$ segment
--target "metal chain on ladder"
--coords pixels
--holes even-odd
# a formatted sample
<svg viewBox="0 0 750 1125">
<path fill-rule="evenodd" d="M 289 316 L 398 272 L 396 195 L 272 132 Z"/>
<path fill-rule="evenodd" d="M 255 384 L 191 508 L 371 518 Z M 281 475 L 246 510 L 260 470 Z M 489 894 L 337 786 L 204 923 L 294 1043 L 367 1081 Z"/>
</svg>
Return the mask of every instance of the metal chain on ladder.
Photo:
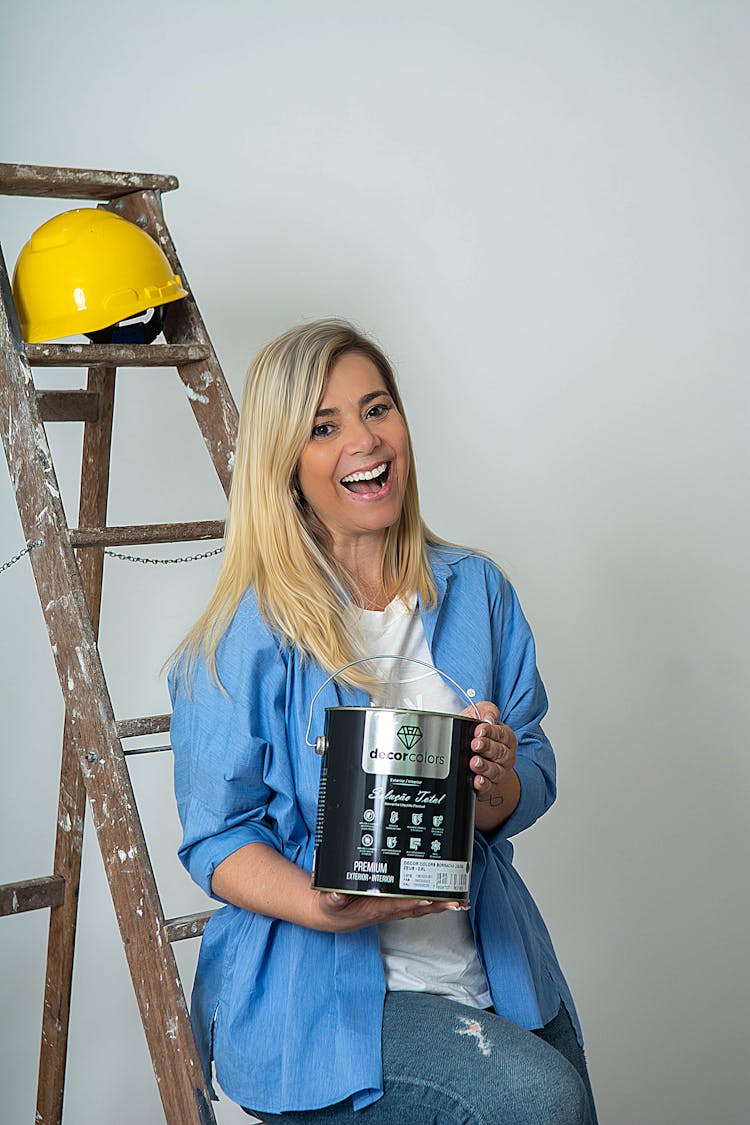
<svg viewBox="0 0 750 1125">
<path fill-rule="evenodd" d="M 158 559 L 129 555 L 108 549 L 104 549 L 104 554 L 121 560 L 138 563 L 161 565 L 177 564 L 195 561 L 215 556 L 221 554 L 225 548 L 220 547 L 206 552 L 193 555 L 167 559 Z"/>
<path fill-rule="evenodd" d="M 111 557 L 126 561 L 137 563 L 159 565 L 169 565 L 186 563 L 216 556 L 222 553 L 224 549 L 223 546 L 208 551 L 189 556 L 185 556 L 169 559 L 156 559 L 125 554 L 108 549 L 104 549 L 104 554 Z M 40 539 L 33 542 L 21 550 L 13 557 L 0 565 L 0 574 L 11 567 L 34 549 L 42 545 L 44 541 Z"/>
<path fill-rule="evenodd" d="M 30 553 L 35 548 L 42 545 L 43 540 L 39 539 L 31 543 L 21 550 L 14 556 L 0 566 L 0 574 L 11 567 L 26 555 Z"/>
</svg>

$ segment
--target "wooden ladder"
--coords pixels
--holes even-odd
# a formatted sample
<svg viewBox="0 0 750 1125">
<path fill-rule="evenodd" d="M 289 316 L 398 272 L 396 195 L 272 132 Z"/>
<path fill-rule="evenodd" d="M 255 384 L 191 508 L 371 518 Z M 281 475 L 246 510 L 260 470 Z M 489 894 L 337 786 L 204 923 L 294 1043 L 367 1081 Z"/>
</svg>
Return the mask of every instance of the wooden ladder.
<svg viewBox="0 0 750 1125">
<path fill-rule="evenodd" d="M 84 818 L 87 797 L 104 864 L 167 1122 L 171 1125 L 210 1125 L 215 1122 L 171 942 L 200 934 L 210 913 L 167 920 L 163 912 L 126 763 L 122 739 L 169 731 L 169 715 L 120 720 L 115 718 L 97 644 L 101 602 L 104 548 L 117 545 L 182 542 L 222 538 L 222 521 L 150 526 L 107 527 L 106 517 L 116 368 L 176 367 L 223 488 L 229 490 L 238 412 L 194 299 L 189 296 L 168 306 L 164 326 L 165 345 L 23 344 L 5 264 L 0 250 L 0 426 L 27 545 L 36 544 L 29 554 L 66 707 L 53 874 L 0 887 L 0 915 L 49 907 L 50 918 L 36 1116 L 37 1125 L 61 1125 Z M 160 193 L 178 188 L 176 177 L 0 163 L 0 194 L 94 201 L 142 227 L 159 243 L 176 273 L 188 288 L 164 219 Z M 82 420 L 84 429 L 78 529 L 68 527 L 43 423 Z M 31 368 L 87 367 L 86 390 L 37 391 Z"/>
</svg>

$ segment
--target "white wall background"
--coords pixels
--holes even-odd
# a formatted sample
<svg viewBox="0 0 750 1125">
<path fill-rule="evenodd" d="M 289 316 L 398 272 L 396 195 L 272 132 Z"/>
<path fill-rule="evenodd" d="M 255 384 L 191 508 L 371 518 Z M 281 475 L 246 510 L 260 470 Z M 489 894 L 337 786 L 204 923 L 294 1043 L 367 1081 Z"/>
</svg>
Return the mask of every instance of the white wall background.
<svg viewBox="0 0 750 1125">
<path fill-rule="evenodd" d="M 425 514 L 439 533 L 489 549 L 513 578 L 534 628 L 551 703 L 548 728 L 559 754 L 560 797 L 550 815 L 518 841 L 518 864 L 543 909 L 579 1005 L 603 1125 L 738 1125 L 748 1119 L 748 891 L 746 707 L 749 641 L 746 589 L 748 385 L 749 5 L 738 0 L 375 2 L 317 0 L 97 3 L 5 0 L 0 15 L 2 160 L 177 173 L 183 186 L 164 200 L 168 223 L 235 396 L 252 353 L 272 334 L 302 319 L 335 313 L 350 317 L 381 340 L 398 367 L 416 442 Z M 60 694 L 28 559 L 0 576 L 1 882 L 48 874 L 51 864 L 62 713 Z M 86 838 L 65 1119 L 76 1125 L 158 1123 L 161 1112 L 95 839 Z M 112 523 L 221 517 L 223 500 L 175 372 L 122 372 L 117 398 L 110 513 Z M 118 717 L 156 713 L 168 706 L 159 666 L 207 598 L 216 569 L 212 560 L 179 567 L 141 567 L 109 560 L 101 647 Z M 0 920 L 0 1119 L 10 1125 L 33 1120 L 47 918 L 42 912 Z M 132 769 L 168 915 L 203 903 L 174 858 L 178 835 L 167 757 L 135 761 Z M 65 204 L 2 199 L 0 234 L 10 268 L 29 232 Z M 48 427 L 71 524 L 75 522 L 81 427 Z M 9 478 L 0 472 L 0 563 L 24 544 Z M 181 943 L 177 956 L 189 981 L 196 943 Z M 223 1099 L 217 1111 L 222 1124 L 247 1119 Z M 39 372 L 39 385 L 64 386 L 71 375 Z"/>
</svg>

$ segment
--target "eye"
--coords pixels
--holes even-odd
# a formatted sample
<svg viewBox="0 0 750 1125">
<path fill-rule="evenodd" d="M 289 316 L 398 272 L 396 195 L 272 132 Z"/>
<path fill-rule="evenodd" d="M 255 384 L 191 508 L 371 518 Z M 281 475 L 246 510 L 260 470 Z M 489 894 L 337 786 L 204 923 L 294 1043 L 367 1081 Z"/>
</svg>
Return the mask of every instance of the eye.
<svg viewBox="0 0 750 1125">
<path fill-rule="evenodd" d="M 314 426 L 311 433 L 312 438 L 324 438 L 330 436 L 334 428 L 332 423 L 322 423 Z"/>
<path fill-rule="evenodd" d="M 383 417 L 391 410 L 391 405 L 384 402 L 378 402 L 371 406 L 366 413 L 366 418 L 375 418 L 375 419 Z"/>
</svg>

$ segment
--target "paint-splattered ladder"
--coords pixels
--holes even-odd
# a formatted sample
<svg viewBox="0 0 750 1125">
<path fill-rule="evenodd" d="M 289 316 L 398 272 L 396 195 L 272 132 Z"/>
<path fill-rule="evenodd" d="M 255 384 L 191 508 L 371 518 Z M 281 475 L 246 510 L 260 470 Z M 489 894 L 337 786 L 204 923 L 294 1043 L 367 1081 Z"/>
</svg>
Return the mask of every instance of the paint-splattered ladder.
<svg viewBox="0 0 750 1125">
<path fill-rule="evenodd" d="M 30 556 L 66 708 L 53 875 L 0 887 L 0 915 L 49 907 L 50 922 L 36 1119 L 38 1125 L 61 1123 L 84 814 L 88 797 L 168 1125 L 208 1125 L 215 1123 L 170 942 L 201 933 L 208 914 L 169 920 L 164 916 L 129 777 L 122 739 L 168 731 L 169 715 L 116 722 L 97 646 L 105 546 L 221 538 L 224 524 L 217 521 L 144 527 L 107 527 L 106 520 L 115 379 L 117 367 L 176 366 L 224 490 L 228 491 L 237 424 L 237 410 L 193 297 L 172 303 L 164 320 L 164 345 L 23 344 L 5 264 L 0 250 L 0 424 L 26 542 L 38 544 Z M 175 177 L 0 164 L 0 194 L 97 201 L 145 229 L 162 247 L 175 272 L 185 279 L 161 211 L 161 193 L 179 187 Z M 78 529 L 68 528 L 43 423 L 54 421 L 84 421 L 84 432 Z M 88 368 L 86 390 L 36 391 L 31 368 L 37 366 Z"/>
</svg>

